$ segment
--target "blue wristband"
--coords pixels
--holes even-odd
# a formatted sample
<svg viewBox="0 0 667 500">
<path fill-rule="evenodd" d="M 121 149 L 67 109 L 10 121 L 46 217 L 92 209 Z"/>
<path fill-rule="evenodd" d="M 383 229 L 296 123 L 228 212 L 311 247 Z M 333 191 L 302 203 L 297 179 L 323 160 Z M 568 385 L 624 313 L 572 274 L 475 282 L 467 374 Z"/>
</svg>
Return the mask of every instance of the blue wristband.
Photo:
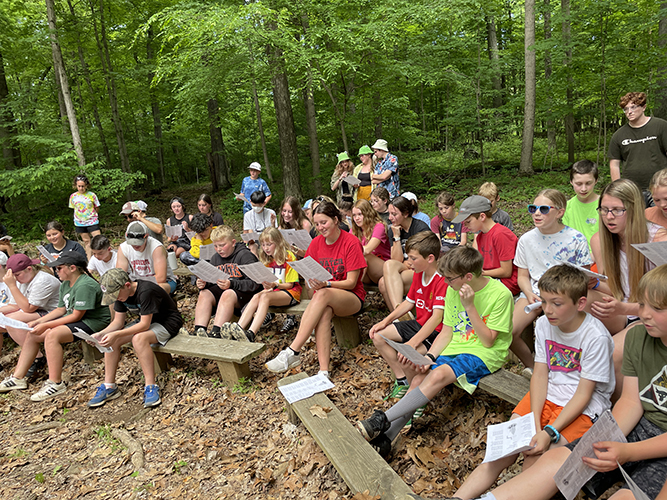
<svg viewBox="0 0 667 500">
<path fill-rule="evenodd" d="M 598 278 L 596 284 L 591 288 L 594 290 L 598 288 L 600 284 L 600 280 Z"/>
<path fill-rule="evenodd" d="M 556 443 L 560 440 L 561 436 L 559 432 L 551 425 L 547 425 L 544 427 L 545 433 L 546 431 L 549 435 L 552 443 Z M 546 430 L 548 429 L 552 431 L 551 433 L 550 433 Z"/>
</svg>

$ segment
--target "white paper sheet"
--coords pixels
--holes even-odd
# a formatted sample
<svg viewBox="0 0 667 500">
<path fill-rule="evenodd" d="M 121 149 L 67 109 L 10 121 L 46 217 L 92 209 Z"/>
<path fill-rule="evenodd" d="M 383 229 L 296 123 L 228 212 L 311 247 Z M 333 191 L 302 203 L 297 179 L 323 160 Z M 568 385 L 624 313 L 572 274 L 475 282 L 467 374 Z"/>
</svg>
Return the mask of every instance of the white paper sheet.
<svg viewBox="0 0 667 500">
<path fill-rule="evenodd" d="M 209 261 L 216 253 L 215 247 L 213 243 L 206 245 L 201 245 L 200 248 L 200 260 L 202 260 Z"/>
<path fill-rule="evenodd" d="M 190 240 L 196 236 L 196 233 L 193 231 L 186 231 L 185 233 L 188 239 Z"/>
<path fill-rule="evenodd" d="M 350 175 L 346 177 L 342 180 L 353 186 L 357 186 L 361 184 L 361 181 L 356 177 L 352 175 Z"/>
<path fill-rule="evenodd" d="M 44 246 L 40 245 L 36 247 L 42 256 L 44 256 L 48 263 L 49 262 L 54 262 L 56 259 L 46 250 Z"/>
<path fill-rule="evenodd" d="M 417 351 L 411 346 L 391 340 L 382 335 L 380 335 L 387 343 L 390 346 L 399 353 L 401 354 L 414 364 L 421 366 L 434 364 L 431 359 L 421 354 Z"/>
<path fill-rule="evenodd" d="M 278 281 L 278 277 L 273 273 L 265 266 L 260 262 L 254 262 L 254 263 L 243 265 L 238 265 L 239 268 L 245 275 L 256 283 L 261 284 L 265 282 L 273 283 Z"/>
<path fill-rule="evenodd" d="M 582 463 L 582 456 L 596 458 L 593 443 L 604 441 L 614 441 L 623 443 L 628 442 L 617 424 L 610 410 L 606 410 L 595 423 L 582 437 L 568 458 L 555 475 L 554 479 L 558 488 L 567 500 L 573 500 L 587 481 L 597 472 Z"/>
<path fill-rule="evenodd" d="M 281 231 L 286 241 L 291 245 L 303 250 L 306 250 L 312 241 L 312 239 L 308 231 L 304 230 L 293 230 L 284 230 L 285 232 Z"/>
<path fill-rule="evenodd" d="M 12 239 L 12 237 L 8 235 L 6 235 L 2 237 L 1 236 L 0 241 L 11 241 Z"/>
<path fill-rule="evenodd" d="M 166 225 L 164 225 L 165 231 L 165 235 L 168 239 L 174 237 L 180 237 L 183 233 L 183 226 L 180 224 L 172 226 Z"/>
<path fill-rule="evenodd" d="M 244 242 L 254 241 L 258 243 L 260 234 L 254 231 L 251 231 L 246 233 L 242 233 L 241 236 Z"/>
<path fill-rule="evenodd" d="M 113 352 L 113 349 L 109 347 L 105 347 L 101 345 L 99 341 L 79 328 L 75 326 L 75 332 L 74 330 L 73 335 L 91 343 L 102 353 Z"/>
<path fill-rule="evenodd" d="M 297 261 L 290 262 L 290 266 L 301 276 L 302 276 L 307 284 L 311 278 L 323 282 L 329 280 L 333 277 L 329 272 L 310 256 Z"/>
<path fill-rule="evenodd" d="M 279 387 L 279 389 L 283 395 L 290 404 L 310 397 L 317 393 L 333 388 L 334 384 L 325 376 L 322 373 L 308 378 L 303 379 L 288 385 Z"/>
<path fill-rule="evenodd" d="M 580 266 L 573 263 L 564 261 L 559 261 L 564 264 L 568 265 L 577 269 L 583 272 L 587 277 L 591 277 L 596 278 L 602 281 L 606 281 L 608 278 L 606 275 L 600 274 Z"/>
<path fill-rule="evenodd" d="M 640 244 L 633 244 L 632 246 L 657 266 L 667 264 L 667 241 L 663 241 L 659 242 L 656 242 Z"/>
<path fill-rule="evenodd" d="M 10 327 L 25 330 L 32 331 L 34 328 L 29 327 L 27 323 L 17 320 L 8 317 L 1 313 L 0 314 L 0 326 L 5 327 L 9 326 Z"/>
<path fill-rule="evenodd" d="M 525 306 L 524 309 L 525 314 L 529 314 L 533 311 L 539 308 L 541 308 L 542 304 L 541 302 L 535 302 L 535 303 Z"/>
<path fill-rule="evenodd" d="M 196 265 L 188 266 L 188 269 L 200 279 L 210 283 L 215 283 L 219 280 L 229 280 L 229 275 L 204 260 L 200 260 Z"/>
<path fill-rule="evenodd" d="M 618 462 L 617 463 L 619 468 L 625 480 L 635 499 L 636 500 L 649 500 L 648 495 L 642 490 L 637 485 L 632 479 Z"/>
<path fill-rule="evenodd" d="M 247 199 L 243 193 L 234 193 L 235 199 L 245 202 L 251 203 L 247 200 Z"/>
<path fill-rule="evenodd" d="M 532 412 L 527 415 L 498 424 L 488 426 L 487 431 L 487 444 L 485 457 L 483 463 L 490 462 L 531 449 L 530 443 L 533 437 L 536 433 L 534 414 Z"/>
</svg>

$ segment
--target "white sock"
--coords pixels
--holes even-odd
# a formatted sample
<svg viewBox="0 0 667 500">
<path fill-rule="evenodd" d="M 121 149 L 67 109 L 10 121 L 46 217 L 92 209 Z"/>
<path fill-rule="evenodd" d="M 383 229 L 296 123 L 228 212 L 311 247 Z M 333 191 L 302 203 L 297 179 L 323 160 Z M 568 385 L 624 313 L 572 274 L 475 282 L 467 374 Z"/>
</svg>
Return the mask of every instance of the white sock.
<svg viewBox="0 0 667 500">
<path fill-rule="evenodd" d="M 492 492 L 489 492 L 484 495 L 480 496 L 478 500 L 497 500 L 496 498 Z"/>
<path fill-rule="evenodd" d="M 115 383 L 104 383 L 105 387 L 108 389 L 112 389 L 117 387 L 117 384 Z"/>
</svg>

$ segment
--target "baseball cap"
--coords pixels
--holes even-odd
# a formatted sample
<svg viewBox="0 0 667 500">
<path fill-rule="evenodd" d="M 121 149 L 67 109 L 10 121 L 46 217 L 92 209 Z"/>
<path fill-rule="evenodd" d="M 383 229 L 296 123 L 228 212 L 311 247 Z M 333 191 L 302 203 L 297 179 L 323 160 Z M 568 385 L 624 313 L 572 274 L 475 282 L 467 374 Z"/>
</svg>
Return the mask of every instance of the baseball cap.
<svg viewBox="0 0 667 500">
<path fill-rule="evenodd" d="M 56 267 L 62 265 L 75 265 L 79 267 L 86 268 L 88 263 L 86 257 L 82 254 L 76 251 L 70 251 L 64 252 L 53 262 L 48 262 L 46 265 L 50 267 Z"/>
<path fill-rule="evenodd" d="M 140 206 L 137 202 L 126 202 L 122 207 L 122 209 L 119 215 L 128 215 L 135 211 L 143 211 Z"/>
<path fill-rule="evenodd" d="M 252 162 L 249 166 L 248 168 L 251 169 L 261 171 L 261 165 L 257 162 Z"/>
<path fill-rule="evenodd" d="M 126 231 L 125 236 L 126 241 L 129 245 L 136 246 L 140 246 L 144 244 L 146 240 L 146 237 L 149 233 L 147 226 L 143 223 L 138 221 L 134 221 L 129 224 Z"/>
<path fill-rule="evenodd" d="M 7 269 L 11 269 L 13 273 L 20 272 L 32 265 L 36 265 L 40 264 L 39 259 L 30 259 L 26 254 L 17 253 L 8 258 L 6 265 Z"/>
<path fill-rule="evenodd" d="M 491 210 L 491 202 L 485 197 L 478 195 L 474 195 L 465 199 L 461 205 L 459 213 L 452 221 L 454 223 L 460 223 L 472 214 L 486 212 Z"/>
<path fill-rule="evenodd" d="M 117 300 L 119 293 L 122 289 L 130 280 L 128 273 L 124 270 L 119 268 L 112 268 L 103 274 L 100 281 L 100 287 L 103 293 L 101 305 L 106 306 L 112 304 Z"/>
<path fill-rule="evenodd" d="M 417 197 L 414 193 L 410 192 L 405 192 L 401 194 L 402 197 L 410 201 L 417 201 Z"/>
</svg>

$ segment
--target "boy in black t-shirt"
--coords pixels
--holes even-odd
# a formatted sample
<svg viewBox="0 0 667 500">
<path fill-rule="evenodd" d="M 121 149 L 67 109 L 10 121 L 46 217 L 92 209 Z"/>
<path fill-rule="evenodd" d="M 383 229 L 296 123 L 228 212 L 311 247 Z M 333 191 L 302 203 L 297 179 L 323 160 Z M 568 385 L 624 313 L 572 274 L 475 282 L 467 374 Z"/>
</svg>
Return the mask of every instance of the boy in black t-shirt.
<svg viewBox="0 0 667 500">
<path fill-rule="evenodd" d="M 103 346 L 113 348 L 111 352 L 105 353 L 105 382 L 97 388 L 96 395 L 87 403 L 90 408 L 101 406 L 108 400 L 114 399 L 120 396 L 120 391 L 115 382 L 115 378 L 120 356 L 121 345 L 131 342 L 141 365 L 145 380 L 145 387 L 143 401 L 145 407 L 154 407 L 161 403 L 158 387 L 155 383 L 154 360 L 151 344 L 159 343 L 163 345 L 172 337 L 176 335 L 183 324 L 183 319 L 174 302 L 165 290 L 155 283 L 141 279 L 132 283 L 127 272 L 119 267 L 108 271 L 103 275 L 100 285 L 104 293 L 101 305 L 114 304 L 115 316 L 110 325 L 92 336 Z M 125 326 L 128 305 L 138 307 L 140 311 L 140 322 Z"/>
</svg>

